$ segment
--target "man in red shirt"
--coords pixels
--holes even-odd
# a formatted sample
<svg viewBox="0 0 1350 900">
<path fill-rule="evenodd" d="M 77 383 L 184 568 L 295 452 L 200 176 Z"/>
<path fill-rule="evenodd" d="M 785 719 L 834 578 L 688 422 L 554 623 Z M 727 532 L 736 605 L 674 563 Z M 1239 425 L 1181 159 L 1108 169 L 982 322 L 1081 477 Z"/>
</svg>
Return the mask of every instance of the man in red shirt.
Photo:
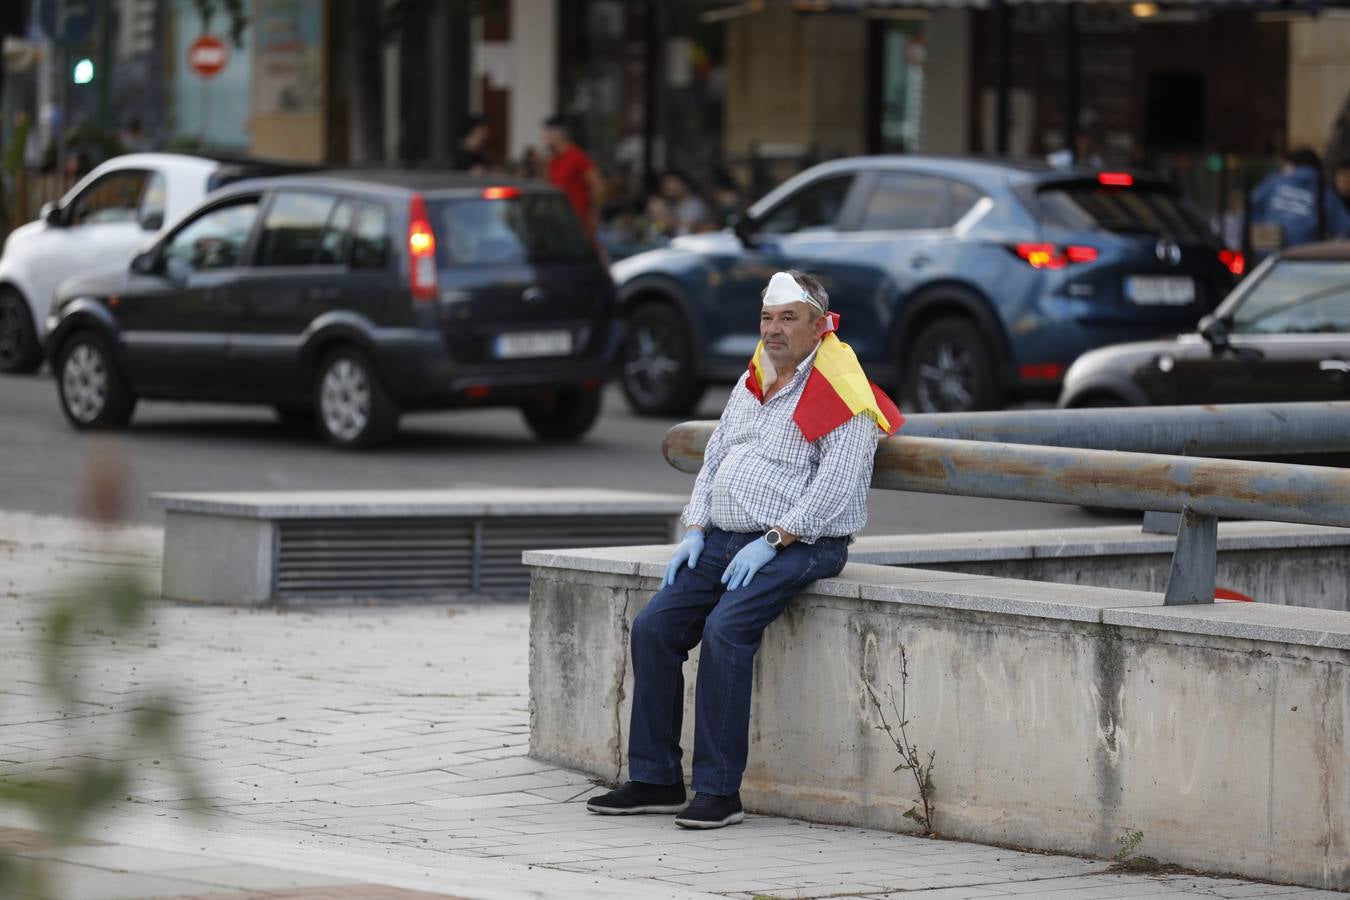
<svg viewBox="0 0 1350 900">
<path fill-rule="evenodd" d="M 547 179 L 564 192 L 592 239 L 596 236 L 603 193 L 603 184 L 599 171 L 589 156 L 572 141 L 566 122 L 560 117 L 553 117 L 544 122 L 543 133 L 544 142 L 551 155 L 548 164 Z"/>
</svg>

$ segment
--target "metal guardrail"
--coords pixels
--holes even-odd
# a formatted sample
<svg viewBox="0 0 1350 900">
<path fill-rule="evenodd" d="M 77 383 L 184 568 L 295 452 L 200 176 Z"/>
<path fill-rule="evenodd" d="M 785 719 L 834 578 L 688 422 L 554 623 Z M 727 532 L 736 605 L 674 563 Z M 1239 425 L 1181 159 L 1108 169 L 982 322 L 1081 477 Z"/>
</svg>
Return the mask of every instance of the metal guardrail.
<svg viewBox="0 0 1350 900">
<path fill-rule="evenodd" d="M 905 437 L 927 437 L 1195 456 L 1244 456 L 1350 452 L 1350 402 L 1318 402 L 1310 403 L 1023 410 L 950 414 L 919 414 L 907 416 L 902 432 Z"/>
<path fill-rule="evenodd" d="M 1213 602 L 1217 560 L 1217 521 L 1219 517 L 1350 527 L 1350 470 L 1322 467 L 981 440 L 908 436 L 912 422 L 968 434 L 998 432 L 991 424 L 992 417 L 1004 417 L 999 427 L 1015 427 L 1010 413 L 913 416 L 899 435 L 883 442 L 877 451 L 872 484 L 875 488 L 1137 510 L 1162 510 L 1181 514 L 1177 543 L 1165 595 L 1167 605 Z M 1067 441 L 1073 436 L 1072 424 L 1100 423 L 1112 430 L 1128 417 L 1136 427 L 1153 423 L 1151 433 L 1121 442 L 1136 446 L 1215 447 L 1219 436 L 1229 434 L 1244 453 L 1291 452 L 1290 445 L 1306 447 L 1305 453 L 1350 447 L 1350 404 L 1300 404 L 1292 419 L 1297 437 L 1286 440 L 1283 430 L 1271 428 L 1270 416 L 1281 411 L 1273 407 L 1157 407 L 1141 410 L 1073 410 L 1033 413 L 1043 429 L 1023 428 L 1021 437 L 1048 436 Z M 663 443 L 663 454 L 673 468 L 696 474 L 715 422 L 687 422 L 671 428 Z M 1186 429 L 1172 428 L 1173 416 L 1195 428 L 1213 421 L 1216 435 L 1187 438 Z M 1088 428 L 1080 440 L 1094 443 L 1102 438 Z M 1311 407 L 1321 408 L 1322 425 Z"/>
</svg>

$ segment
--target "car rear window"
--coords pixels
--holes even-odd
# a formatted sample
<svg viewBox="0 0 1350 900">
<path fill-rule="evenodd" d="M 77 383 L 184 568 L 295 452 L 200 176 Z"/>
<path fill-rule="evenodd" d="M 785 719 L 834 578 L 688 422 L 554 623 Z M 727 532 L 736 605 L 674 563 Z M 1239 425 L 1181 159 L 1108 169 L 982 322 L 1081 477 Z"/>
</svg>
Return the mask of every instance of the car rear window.
<svg viewBox="0 0 1350 900">
<path fill-rule="evenodd" d="M 1047 223 L 1074 230 L 1103 230 L 1117 233 L 1155 235 L 1177 241 L 1211 241 L 1212 235 L 1204 220 L 1172 191 L 1162 186 L 1138 185 L 1117 187 L 1090 183 L 1054 185 L 1041 188 L 1037 193 L 1040 216 Z"/>
<path fill-rule="evenodd" d="M 594 248 L 564 196 L 551 193 L 520 193 L 513 196 L 491 199 L 480 197 L 428 199 L 427 206 L 436 240 L 438 264 L 442 266 L 485 264 L 531 263 L 580 261 L 594 258 Z"/>
</svg>

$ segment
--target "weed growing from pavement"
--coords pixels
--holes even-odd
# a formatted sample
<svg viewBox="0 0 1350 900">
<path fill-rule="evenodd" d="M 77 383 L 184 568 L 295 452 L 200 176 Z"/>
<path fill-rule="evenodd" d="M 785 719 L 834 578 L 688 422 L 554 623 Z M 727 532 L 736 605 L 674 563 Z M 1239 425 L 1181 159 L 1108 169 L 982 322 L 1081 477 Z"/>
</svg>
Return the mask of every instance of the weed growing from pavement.
<svg viewBox="0 0 1350 900">
<path fill-rule="evenodd" d="M 920 825 L 923 835 L 934 836 L 936 832 L 933 826 L 935 787 L 932 777 L 936 750 L 929 752 L 925 761 L 919 747 L 908 738 L 907 695 L 908 674 L 906 649 L 903 644 L 899 646 L 900 658 L 900 697 L 898 706 L 893 685 L 888 686 L 890 705 L 896 720 L 895 726 L 888 721 L 883 705 L 871 685 L 864 679 L 865 687 L 882 723 L 876 729 L 885 731 L 903 761 L 892 772 L 908 771 L 912 773 L 921 801 L 903 815 Z"/>
<path fill-rule="evenodd" d="M 1142 831 L 1137 829 L 1132 831 L 1127 831 L 1115 839 L 1118 849 L 1113 858 L 1115 864 L 1114 868 L 1127 871 L 1145 872 L 1158 870 L 1161 866 L 1158 860 L 1148 855 L 1139 855 L 1135 852 L 1143 841 L 1144 835 Z"/>
</svg>

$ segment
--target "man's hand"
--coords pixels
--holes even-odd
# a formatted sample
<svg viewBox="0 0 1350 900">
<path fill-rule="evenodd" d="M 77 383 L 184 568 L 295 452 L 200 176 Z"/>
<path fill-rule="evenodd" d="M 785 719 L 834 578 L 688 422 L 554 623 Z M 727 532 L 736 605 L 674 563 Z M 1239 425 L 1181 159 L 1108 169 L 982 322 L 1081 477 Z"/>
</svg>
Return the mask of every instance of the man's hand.
<svg viewBox="0 0 1350 900">
<path fill-rule="evenodd" d="M 672 585 L 680 566 L 685 563 L 691 569 L 695 567 L 704 547 L 704 535 L 702 529 L 696 528 L 690 528 L 686 532 L 682 540 L 676 549 L 668 565 L 662 584 L 663 588 Z"/>
<path fill-rule="evenodd" d="M 776 555 L 777 551 L 762 538 L 749 543 L 738 552 L 721 576 L 721 582 L 731 591 L 749 584 L 755 574 L 770 560 Z"/>
</svg>

